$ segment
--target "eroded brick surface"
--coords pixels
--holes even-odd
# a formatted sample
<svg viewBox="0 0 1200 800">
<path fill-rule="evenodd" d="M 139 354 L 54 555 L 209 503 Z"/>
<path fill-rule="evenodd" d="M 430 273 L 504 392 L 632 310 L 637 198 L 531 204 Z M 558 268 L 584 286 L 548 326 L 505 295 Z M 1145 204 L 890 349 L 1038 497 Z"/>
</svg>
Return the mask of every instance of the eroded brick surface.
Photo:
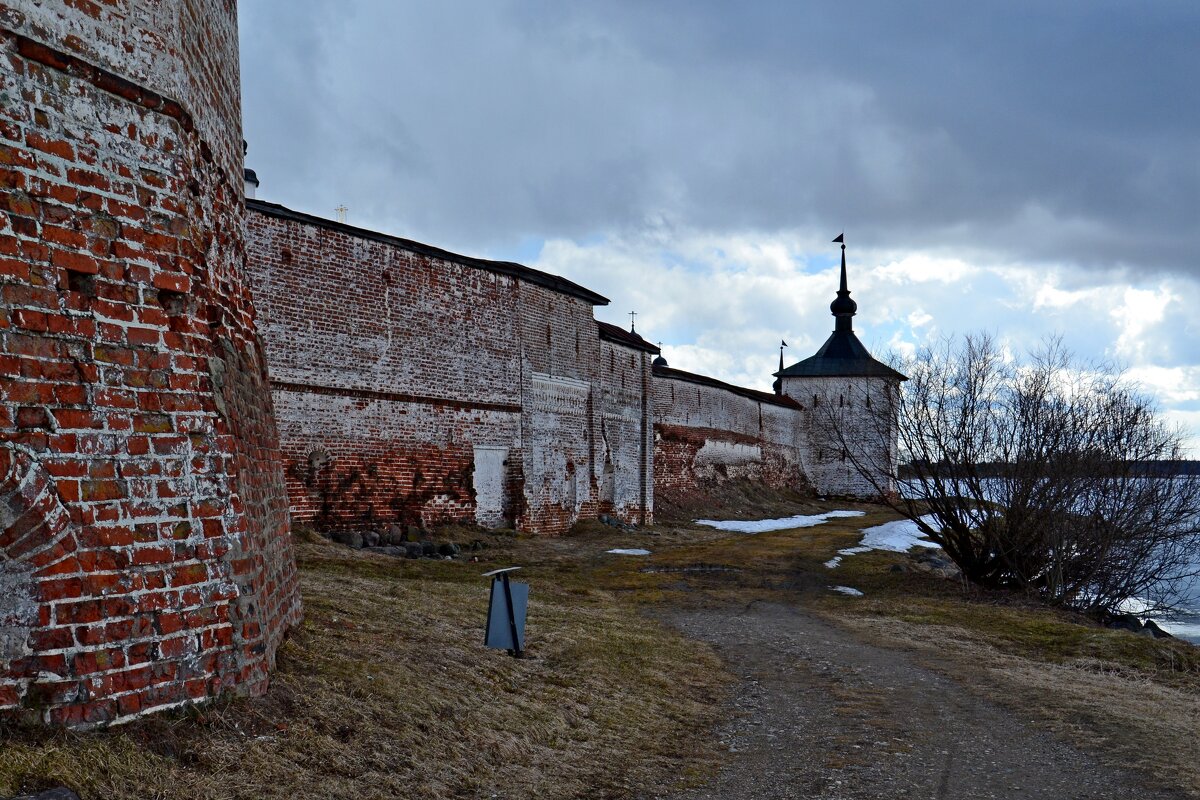
<svg viewBox="0 0 1200 800">
<path fill-rule="evenodd" d="M 254 203 L 247 221 L 249 259 L 272 375 L 293 514 L 328 528 L 377 526 L 391 522 L 426 526 L 455 521 L 507 524 L 538 533 L 562 533 L 578 519 L 607 511 L 633 522 L 651 519 L 653 498 L 644 408 L 648 405 L 648 352 L 616 344 L 604 352 L 622 351 L 604 363 L 592 306 L 604 299 L 577 287 L 558 287 L 550 275 L 536 280 L 506 267 L 433 251 L 428 247 L 302 215 L 265 203 Z"/>
<path fill-rule="evenodd" d="M 700 493 L 709 485 L 731 479 L 745 479 L 776 487 L 797 489 L 807 486 L 807 411 L 800 404 L 761 393 L 737 391 L 691 380 L 685 372 L 657 370 L 654 376 L 654 475 L 657 491 L 680 497 Z"/>
<path fill-rule="evenodd" d="M 244 273 L 236 18 L 233 3 L 225 0 L 118 0 L 107 3 L 0 4 L 0 512 L 0 574 L 7 600 L 0 607 L 0 710 L 26 706 L 54 723 L 99 724 L 217 695 L 228 689 L 261 691 L 283 632 L 300 615 L 284 488 L 267 378 Z"/>
<path fill-rule="evenodd" d="M 896 474 L 898 452 L 892 399 L 898 391 L 897 380 L 878 377 L 788 377 L 783 382 L 784 394 L 807 406 L 811 411 L 804 420 L 806 443 L 806 470 L 816 492 L 820 495 L 869 498 L 896 491 L 895 483 L 888 476 Z"/>
</svg>

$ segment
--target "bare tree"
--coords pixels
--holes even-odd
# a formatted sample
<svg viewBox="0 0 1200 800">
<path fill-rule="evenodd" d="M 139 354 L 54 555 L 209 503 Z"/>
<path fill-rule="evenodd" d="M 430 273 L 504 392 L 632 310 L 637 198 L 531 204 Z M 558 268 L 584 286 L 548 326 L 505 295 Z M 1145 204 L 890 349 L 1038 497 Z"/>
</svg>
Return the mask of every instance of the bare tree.
<svg viewBox="0 0 1200 800">
<path fill-rule="evenodd" d="M 1160 470 L 1162 463 L 1184 460 L 1183 432 L 1163 423 L 1153 403 L 1111 365 L 1079 363 L 1054 339 L 1021 363 L 1003 351 L 990 335 L 977 335 L 946 340 L 907 359 L 893 359 L 893 365 L 910 377 L 900 390 L 869 409 L 828 408 L 826 423 L 857 470 L 872 483 L 889 505 L 911 520 L 959 566 L 967 580 L 983 586 L 1010 588 L 1036 594 L 1048 603 L 1100 613 L 1118 613 L 1128 598 L 1138 598 L 1154 611 L 1168 610 L 1181 601 L 1176 589 L 1200 571 L 1200 479 Z M 904 474 L 898 474 L 892 454 L 862 435 L 864 421 L 875 429 L 874 441 L 896 441 Z"/>
</svg>

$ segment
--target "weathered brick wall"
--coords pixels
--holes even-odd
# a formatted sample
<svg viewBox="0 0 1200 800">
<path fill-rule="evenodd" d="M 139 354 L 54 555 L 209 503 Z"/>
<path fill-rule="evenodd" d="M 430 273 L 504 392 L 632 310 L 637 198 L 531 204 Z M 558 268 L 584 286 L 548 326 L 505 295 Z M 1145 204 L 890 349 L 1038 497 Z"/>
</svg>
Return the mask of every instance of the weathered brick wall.
<svg viewBox="0 0 1200 800">
<path fill-rule="evenodd" d="M 293 514 L 326 527 L 378 527 L 392 521 L 426 525 L 469 520 L 487 525 L 510 524 L 538 533 L 563 532 L 581 517 L 595 516 L 601 509 L 597 440 L 605 401 L 600 374 L 600 342 L 591 307 L 603 298 L 557 279 L 516 265 L 484 262 L 255 201 L 248 216 L 249 259 L 272 373 Z M 650 509 L 653 489 L 631 489 L 648 449 L 636 447 L 642 426 L 621 443 L 619 494 L 611 508 L 626 519 L 642 518 L 641 497 Z M 641 386 L 648 368 L 640 352 L 626 381 Z M 635 399 L 612 395 L 612 413 L 625 416 L 622 401 L 642 407 L 640 387 Z"/>
<path fill-rule="evenodd" d="M 237 37 L 234 3 L 221 0 L 123 0 L 104 4 L 54 2 L 0 6 L 0 474 L 0 708 L 35 707 L 49 721 L 76 725 L 101 723 L 216 695 L 227 688 L 261 691 L 283 633 L 300 613 L 280 463 L 265 370 L 243 272 Z"/>
<path fill-rule="evenodd" d="M 597 373 L 599 357 L 599 339 L 590 302 L 523 281 L 519 283 L 518 321 L 521 352 L 522 422 L 521 450 L 524 484 L 524 507 L 520 527 L 544 533 L 562 533 L 581 518 L 595 517 L 599 512 L 598 472 L 595 461 L 595 431 L 598 427 Z"/>
<path fill-rule="evenodd" d="M 801 378 L 784 378 L 783 392 L 812 409 L 806 420 L 807 455 L 806 466 L 815 491 L 821 495 L 862 498 L 879 497 L 879 486 L 890 492 L 896 491 L 894 483 L 889 477 L 895 475 L 897 454 L 895 426 L 888 395 L 897 391 L 897 381 L 882 378 L 860 377 L 805 377 Z"/>
<path fill-rule="evenodd" d="M 324 527 L 376 527 L 391 521 L 424 525 L 465 520 L 499 525 L 520 512 L 512 490 L 516 479 L 519 451 L 521 394 L 518 307 L 520 291 L 515 278 L 417 252 L 381 238 L 369 238 L 343 226 L 326 226 L 282 214 L 278 208 L 254 203 L 247 217 L 248 256 L 271 370 L 293 514 Z M 476 448 L 499 454 L 501 495 L 476 508 Z"/>
<path fill-rule="evenodd" d="M 610 513 L 624 521 L 637 524 L 653 521 L 653 429 L 650 416 L 653 401 L 650 366 L 651 353 L 602 338 L 600 342 L 600 389 L 602 396 L 598 433 L 596 459 L 599 476 L 599 498 L 601 510 Z"/>
<path fill-rule="evenodd" d="M 731 479 L 747 479 L 782 488 L 806 487 L 805 449 L 806 410 L 789 400 L 689 379 L 685 372 L 656 370 L 654 377 L 654 481 L 657 492 L 676 495 L 701 492 L 706 485 Z"/>
</svg>

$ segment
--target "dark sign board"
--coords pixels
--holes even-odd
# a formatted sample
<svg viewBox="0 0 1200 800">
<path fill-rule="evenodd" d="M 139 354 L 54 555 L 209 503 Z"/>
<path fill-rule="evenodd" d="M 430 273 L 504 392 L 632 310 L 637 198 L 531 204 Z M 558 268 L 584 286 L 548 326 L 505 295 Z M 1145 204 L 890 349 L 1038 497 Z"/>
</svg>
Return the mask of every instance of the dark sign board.
<svg viewBox="0 0 1200 800">
<path fill-rule="evenodd" d="M 493 576 L 484 646 L 508 650 L 516 657 L 521 657 L 525 644 L 525 623 L 528 604 L 529 588 L 528 584 L 510 581 L 508 573 L 516 567 L 489 573 L 485 576 Z"/>
</svg>

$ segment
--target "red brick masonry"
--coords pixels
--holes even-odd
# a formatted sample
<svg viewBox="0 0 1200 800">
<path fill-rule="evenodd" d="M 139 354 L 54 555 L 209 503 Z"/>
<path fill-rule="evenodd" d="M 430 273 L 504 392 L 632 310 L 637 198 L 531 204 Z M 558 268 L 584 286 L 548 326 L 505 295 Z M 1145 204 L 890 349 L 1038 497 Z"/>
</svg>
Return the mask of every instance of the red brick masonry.
<svg viewBox="0 0 1200 800">
<path fill-rule="evenodd" d="M 112 2 L 0 6 L 0 528 L 0 710 L 23 707 L 54 723 L 95 725 L 214 696 L 225 690 L 262 691 L 282 635 L 300 612 L 282 472 L 266 371 L 243 271 L 240 129 L 235 11 L 227 0 L 121 0 Z"/>
</svg>

